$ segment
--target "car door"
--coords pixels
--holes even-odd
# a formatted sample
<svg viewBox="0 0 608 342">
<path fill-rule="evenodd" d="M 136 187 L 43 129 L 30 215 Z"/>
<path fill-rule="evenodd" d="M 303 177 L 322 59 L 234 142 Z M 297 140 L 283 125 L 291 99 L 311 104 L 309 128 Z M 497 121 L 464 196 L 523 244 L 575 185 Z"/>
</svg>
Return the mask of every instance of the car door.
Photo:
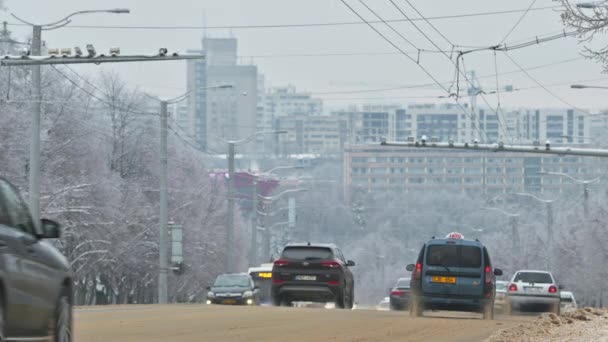
<svg viewBox="0 0 608 342">
<path fill-rule="evenodd" d="M 354 291 L 354 283 L 352 271 L 350 269 L 347 265 L 347 262 L 341 250 L 337 249 L 338 256 L 341 262 L 343 263 L 344 267 L 344 273 L 346 285 L 346 290 L 349 291 L 350 297 L 353 298 L 353 293 L 350 291 Z"/>
<path fill-rule="evenodd" d="M 15 188 L 6 181 L 0 181 L 0 188 L 4 197 L 7 208 L 10 223 L 8 224 L 17 232 L 17 249 L 19 253 L 19 271 L 15 278 L 15 285 L 23 300 L 22 309 L 26 311 L 27 317 L 22 323 L 28 334 L 38 335 L 45 333 L 48 327 L 48 320 L 54 307 L 54 286 L 52 277 L 53 273 L 45 258 L 47 246 L 43 246 L 36 233 L 37 229 L 33 222 L 28 208 Z"/>
<path fill-rule="evenodd" d="M 5 301 L 4 303 L 6 331 L 7 336 L 24 336 L 28 330 L 27 324 L 30 299 L 30 295 L 21 288 L 22 278 L 22 273 L 23 247 L 20 239 L 22 235 L 22 231 L 13 227 L 13 225 L 8 213 L 12 208 L 8 202 L 0 185 L 0 277 L 3 283 L 5 292 L 4 295 Z"/>
</svg>

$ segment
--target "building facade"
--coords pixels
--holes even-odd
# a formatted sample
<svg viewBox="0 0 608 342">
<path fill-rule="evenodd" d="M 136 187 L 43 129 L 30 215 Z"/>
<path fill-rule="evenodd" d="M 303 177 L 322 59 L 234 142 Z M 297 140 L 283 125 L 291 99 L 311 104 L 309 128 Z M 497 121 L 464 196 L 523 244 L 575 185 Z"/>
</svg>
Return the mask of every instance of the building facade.
<svg viewBox="0 0 608 342">
<path fill-rule="evenodd" d="M 258 71 L 255 65 L 237 65 L 237 40 L 233 38 L 209 38 L 205 37 L 202 41 L 202 51 L 194 51 L 206 55 L 204 60 L 188 61 L 187 73 L 188 83 L 188 90 L 193 92 L 188 97 L 189 114 L 188 119 L 188 126 L 189 132 L 201 149 L 211 152 L 223 151 L 227 148 L 224 140 L 236 140 L 250 137 L 257 129 Z M 256 140 L 246 145 L 239 146 L 240 152 L 251 152 L 255 150 Z M 231 89 L 207 89 L 221 85 L 232 85 Z"/>
<path fill-rule="evenodd" d="M 302 154 L 324 154 L 337 155 L 341 154 L 346 143 L 347 135 L 347 121 L 335 116 L 325 116 L 319 115 L 313 116 L 301 114 L 302 115 L 295 115 L 285 116 L 277 118 L 275 128 L 279 130 L 284 130 L 288 132 L 277 136 L 278 142 L 278 154 L 283 156 L 287 155 Z"/>
<path fill-rule="evenodd" d="M 442 149 L 396 147 L 383 147 L 376 145 L 346 146 L 344 157 L 344 183 L 345 195 L 348 200 L 352 189 L 359 188 L 369 192 L 395 192 L 406 193 L 420 191 L 433 191 L 472 192 L 486 194 L 495 194 L 517 192 L 539 193 L 553 195 L 578 189 L 579 185 L 564 177 L 544 174 L 545 172 L 564 173 L 576 178 L 592 179 L 605 173 L 607 162 L 599 158 L 570 156 L 541 156 L 537 154 L 507 153 L 499 153 L 479 151 L 450 151 Z"/>
</svg>

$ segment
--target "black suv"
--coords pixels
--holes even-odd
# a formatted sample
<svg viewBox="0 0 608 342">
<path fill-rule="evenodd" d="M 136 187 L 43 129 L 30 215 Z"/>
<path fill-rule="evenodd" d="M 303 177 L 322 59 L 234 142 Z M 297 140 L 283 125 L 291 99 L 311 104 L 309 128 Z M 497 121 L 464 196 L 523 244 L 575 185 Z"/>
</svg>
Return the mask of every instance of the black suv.
<svg viewBox="0 0 608 342">
<path fill-rule="evenodd" d="M 11 340 L 48 340 L 66 342 L 72 341 L 72 277 L 68 261 L 58 250 L 44 239 L 59 238 L 59 225 L 52 221 L 43 219 L 39 224 L 35 224 L 28 208 L 23 201 L 15 187 L 0 177 L 0 341 Z"/>
<path fill-rule="evenodd" d="M 353 261 L 345 259 L 340 249 L 332 244 L 290 244 L 285 247 L 279 260 L 273 262 L 271 296 L 274 305 L 291 306 L 293 301 L 324 302 L 334 302 L 337 308 L 352 308 L 354 301 L 354 282 L 352 273 L 349 268 L 356 265 Z"/>
</svg>

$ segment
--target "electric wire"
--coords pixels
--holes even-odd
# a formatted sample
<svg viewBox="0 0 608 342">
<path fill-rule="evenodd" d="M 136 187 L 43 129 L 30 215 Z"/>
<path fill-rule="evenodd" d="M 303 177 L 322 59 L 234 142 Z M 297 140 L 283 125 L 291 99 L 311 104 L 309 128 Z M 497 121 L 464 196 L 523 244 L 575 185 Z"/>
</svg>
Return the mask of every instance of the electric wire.
<svg viewBox="0 0 608 342">
<path fill-rule="evenodd" d="M 437 33 L 451 46 L 453 51 L 455 44 L 450 41 L 446 36 L 431 23 L 429 19 L 424 17 L 418 10 L 418 9 L 411 4 L 409 0 L 403 0 L 406 2 L 410 5 L 420 17 L 422 19 L 433 28 L 433 30 Z"/>
<path fill-rule="evenodd" d="M 508 32 L 503 38 L 498 45 L 502 45 L 514 31 L 519 25 L 523 20 L 525 17 L 529 12 L 532 7 L 533 7 L 537 0 L 532 0 L 531 4 L 530 5 L 527 10 L 523 13 L 519 19 L 515 24 Z"/>
<path fill-rule="evenodd" d="M 233 30 L 246 29 L 262 29 L 285 28 L 318 27 L 323 27 L 360 25 L 365 24 L 359 21 L 351 22 L 338 22 L 316 23 L 288 24 L 245 25 L 198 26 L 194 25 L 174 26 L 166 26 L 156 25 L 142 26 L 134 25 L 130 26 L 94 25 L 69 25 L 63 29 L 113 29 L 136 30 L 202 30 L 225 29 Z M 528 11 L 543 11 L 561 8 L 561 6 L 547 6 L 528 9 L 522 9 L 469 13 L 441 16 L 429 17 L 428 20 L 438 20 L 455 19 L 475 17 L 520 13 Z M 21 23 L 9 22 L 8 26 L 32 26 Z M 392 19 L 387 22 L 405 22 L 405 20 L 399 19 Z M 371 24 L 382 23 L 379 21 L 370 21 Z M 424 19 L 414 18 L 413 20 L 419 21 Z"/>
</svg>

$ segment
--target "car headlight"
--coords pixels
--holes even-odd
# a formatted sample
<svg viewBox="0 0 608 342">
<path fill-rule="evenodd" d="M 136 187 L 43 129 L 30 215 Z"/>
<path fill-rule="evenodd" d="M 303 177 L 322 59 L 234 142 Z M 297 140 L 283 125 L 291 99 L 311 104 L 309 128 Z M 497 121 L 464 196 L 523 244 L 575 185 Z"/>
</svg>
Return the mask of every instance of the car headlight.
<svg viewBox="0 0 608 342">
<path fill-rule="evenodd" d="M 216 297 L 215 296 L 215 293 L 211 291 L 210 290 L 207 294 L 207 297 L 212 298 Z"/>
<path fill-rule="evenodd" d="M 246 291 L 243 293 L 243 297 L 251 297 L 253 296 L 253 292 L 251 291 Z"/>
</svg>

